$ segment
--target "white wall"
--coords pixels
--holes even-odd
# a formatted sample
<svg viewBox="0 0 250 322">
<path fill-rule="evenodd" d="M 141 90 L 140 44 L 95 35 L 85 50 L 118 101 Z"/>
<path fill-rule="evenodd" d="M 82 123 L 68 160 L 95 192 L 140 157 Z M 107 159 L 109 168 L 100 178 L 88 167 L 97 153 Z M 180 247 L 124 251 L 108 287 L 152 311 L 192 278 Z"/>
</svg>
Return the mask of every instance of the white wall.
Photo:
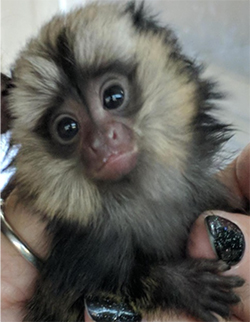
<svg viewBox="0 0 250 322">
<path fill-rule="evenodd" d="M 58 0 L 1 0 L 1 7 L 1 53 L 2 71 L 6 72 L 13 62 L 16 55 L 30 36 L 35 34 L 40 26 L 53 14 L 59 9 Z"/>
</svg>

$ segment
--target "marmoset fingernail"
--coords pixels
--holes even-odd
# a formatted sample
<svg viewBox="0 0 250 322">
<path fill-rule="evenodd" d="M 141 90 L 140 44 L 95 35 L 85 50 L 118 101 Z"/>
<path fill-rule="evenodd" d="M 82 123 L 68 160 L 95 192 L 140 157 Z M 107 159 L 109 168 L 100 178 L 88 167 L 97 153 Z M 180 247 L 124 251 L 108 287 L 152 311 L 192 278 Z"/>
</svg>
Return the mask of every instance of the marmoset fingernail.
<svg viewBox="0 0 250 322">
<path fill-rule="evenodd" d="M 99 322 L 111 322 L 115 321 L 120 322 L 137 322 L 141 321 L 141 315 L 133 310 L 129 304 L 117 302 L 110 298 L 106 297 L 99 297 L 98 296 L 89 298 L 85 300 L 87 310 L 89 315 L 94 321 Z"/>
<path fill-rule="evenodd" d="M 244 253 L 245 247 L 245 241 L 243 233 L 237 225 L 227 219 L 214 215 L 210 215 L 205 218 L 205 222 L 210 236 L 211 243 L 219 259 L 224 261 L 230 265 L 234 265 L 238 263 L 242 258 Z"/>
</svg>

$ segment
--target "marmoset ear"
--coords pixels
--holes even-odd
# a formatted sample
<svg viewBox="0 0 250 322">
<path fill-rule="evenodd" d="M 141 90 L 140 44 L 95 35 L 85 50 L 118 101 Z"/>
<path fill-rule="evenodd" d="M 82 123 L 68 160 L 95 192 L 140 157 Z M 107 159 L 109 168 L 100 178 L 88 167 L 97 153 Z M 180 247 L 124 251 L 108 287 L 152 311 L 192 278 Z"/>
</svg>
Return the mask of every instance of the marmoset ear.
<svg viewBox="0 0 250 322">
<path fill-rule="evenodd" d="M 11 119 L 12 119 L 8 106 L 8 98 L 10 90 L 14 87 L 13 83 L 11 78 L 2 73 L 1 74 L 1 133 L 5 133 L 10 127 Z"/>
</svg>

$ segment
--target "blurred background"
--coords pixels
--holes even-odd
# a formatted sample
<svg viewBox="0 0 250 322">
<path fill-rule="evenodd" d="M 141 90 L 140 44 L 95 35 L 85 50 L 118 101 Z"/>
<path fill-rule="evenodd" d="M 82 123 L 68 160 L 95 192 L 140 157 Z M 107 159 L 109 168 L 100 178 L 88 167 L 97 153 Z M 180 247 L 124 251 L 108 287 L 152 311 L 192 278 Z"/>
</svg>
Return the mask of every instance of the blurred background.
<svg viewBox="0 0 250 322">
<path fill-rule="evenodd" d="M 227 93 L 227 99 L 220 103 L 221 107 L 219 116 L 222 120 L 233 124 L 237 130 L 235 135 L 229 143 L 231 151 L 239 152 L 250 140 L 250 11 L 250 0 L 177 0 L 173 1 L 163 0 L 145 0 L 149 5 L 153 14 L 157 13 L 162 25 L 169 25 L 174 29 L 182 44 L 185 52 L 200 62 L 204 62 L 207 67 L 205 74 L 211 76 L 219 82 L 221 90 Z M 92 0 L 1 0 L 1 71 L 8 74 L 12 64 L 18 52 L 29 38 L 37 33 L 40 26 L 58 12 L 66 12 L 77 6 L 88 4 Z M 2 151 L 5 146 L 2 142 Z M 121 0 L 115 2 L 127 2 Z"/>
</svg>

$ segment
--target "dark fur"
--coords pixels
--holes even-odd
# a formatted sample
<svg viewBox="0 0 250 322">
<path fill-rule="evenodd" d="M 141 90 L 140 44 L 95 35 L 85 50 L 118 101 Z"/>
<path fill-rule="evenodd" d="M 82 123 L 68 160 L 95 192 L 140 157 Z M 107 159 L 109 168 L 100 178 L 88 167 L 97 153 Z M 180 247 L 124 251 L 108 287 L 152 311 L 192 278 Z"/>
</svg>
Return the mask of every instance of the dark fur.
<svg viewBox="0 0 250 322">
<path fill-rule="evenodd" d="M 225 264 L 203 259 L 192 260 L 185 257 L 185 248 L 190 227 L 197 217 L 204 211 L 211 209 L 230 210 L 228 194 L 225 188 L 211 176 L 211 165 L 216 154 L 231 135 L 228 127 L 211 116 L 213 105 L 210 100 L 221 96 L 215 91 L 213 82 L 200 80 L 201 68 L 182 54 L 176 39 L 171 30 L 161 27 L 152 19 L 148 17 L 142 6 L 137 10 L 132 2 L 125 11 L 129 14 L 138 33 L 145 33 L 164 34 L 166 43 L 173 48 L 169 58 L 176 66 L 177 72 L 196 84 L 196 113 L 188 127 L 193 135 L 188 147 L 188 155 L 183 172 L 179 173 L 172 167 L 167 169 L 155 160 L 146 150 L 142 150 L 138 164 L 134 171 L 117 183 L 95 183 L 102 198 L 102 206 L 97 216 L 98 220 L 89 220 L 85 226 L 75 221 L 70 222 L 61 216 L 48 219 L 48 234 L 52 236 L 51 251 L 41 270 L 35 294 L 28 306 L 28 313 L 24 321 L 84 321 L 84 297 L 101 293 L 114 294 L 117 298 L 130 303 L 140 311 L 148 313 L 154 312 L 159 308 L 163 310 L 168 309 L 178 313 L 183 311 L 205 321 L 218 321 L 213 312 L 225 317 L 230 316 L 230 305 L 238 302 L 239 298 L 233 293 L 232 288 L 242 285 L 242 280 L 237 277 L 222 277 L 217 274 L 229 267 Z M 69 31 L 64 29 L 59 35 L 56 49 L 47 41 L 41 49 L 41 54 L 52 59 L 61 68 L 61 92 L 56 94 L 50 104 L 52 110 L 68 93 L 81 99 L 79 84 L 87 77 L 100 70 L 100 66 L 84 70 L 85 74 L 81 73 L 71 48 Z M 54 157 L 71 157 L 71 151 L 57 151 L 51 144 L 47 126 L 51 111 L 47 110 L 35 127 L 34 133 Z M 35 199 L 37 195 L 28 193 L 28 187 L 21 180 L 18 184 L 27 200 Z M 134 105 L 139 109 L 143 103 L 140 94 L 140 84 L 135 84 L 136 93 Z M 136 66 L 131 67 L 131 81 Z M 124 66 L 117 62 L 113 62 L 111 66 Z M 13 79 L 18 87 L 14 69 Z M 137 109 L 131 113 L 130 117 L 137 113 Z"/>
</svg>

